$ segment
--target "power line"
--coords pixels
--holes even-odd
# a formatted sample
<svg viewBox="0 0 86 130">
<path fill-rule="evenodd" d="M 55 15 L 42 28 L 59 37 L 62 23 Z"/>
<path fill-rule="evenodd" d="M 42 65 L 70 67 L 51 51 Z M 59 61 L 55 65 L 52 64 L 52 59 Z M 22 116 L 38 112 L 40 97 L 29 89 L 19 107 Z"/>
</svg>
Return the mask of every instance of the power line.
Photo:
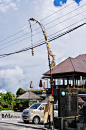
<svg viewBox="0 0 86 130">
<path fill-rule="evenodd" d="M 80 24 L 80 25 L 73 28 L 67 31 L 53 37 L 48 40 L 50 42 L 63 36 L 81 27 L 85 25 L 86 23 L 86 22 L 82 24 Z M 14 54 L 26 51 L 32 49 L 32 47 L 28 47 L 28 48 L 18 51 L 12 53 L 4 54 L 0 55 L 0 59 L 1 58 Z M 38 47 L 44 44 L 46 44 L 46 42 L 43 42 L 37 45 L 33 45 L 33 49 L 34 48 Z"/>
<path fill-rule="evenodd" d="M 76 2 L 73 2 L 68 5 L 55 12 L 50 15 L 49 15 L 46 17 L 40 20 L 41 21 L 49 17 L 62 10 L 75 3 Z M 19 33 L 20 33 L 28 28 L 30 27 L 28 27 L 24 29 L 8 37 L 0 41 L 1 42 L 6 40 L 18 34 Z M 36 24 L 37 23 L 33 24 L 32 26 Z"/>
<path fill-rule="evenodd" d="M 59 17 L 54 20 L 52 20 L 52 21 L 45 24 L 44 26 L 49 24 L 52 23 L 52 22 L 57 20 L 75 11 L 75 10 L 79 10 L 77 9 L 81 8 L 86 5 L 85 3 L 84 5 L 80 6 L 80 7 L 73 10 Z M 25 34 L 12 40 L 1 45 L 0 46 L 4 46 L 5 45 L 18 39 L 29 34 L 30 33 L 32 32 L 29 32 Z M 74 16 L 72 17 L 74 17 L 86 11 L 86 10 Z M 32 36 L 34 36 L 40 33 L 39 31 L 38 33 L 37 33 L 33 35 Z M 38 28 L 34 30 L 33 31 L 33 32 L 39 29 L 41 27 Z M 65 20 L 61 22 L 59 23 L 65 22 Z M 45 29 L 50 29 L 51 27 L 47 28 Z M 31 36 L 28 37 L 29 39 Z M 68 17 L 67 21 L 69 19 Z M 58 25 L 58 24 L 57 23 L 57 25 Z M 15 44 L 15 43 L 14 42 L 14 44 Z M 12 43 L 12 45 L 13 45 L 13 44 Z"/>
<path fill-rule="evenodd" d="M 74 17 L 81 14 L 82 12 L 83 14 L 86 10 L 85 10 L 81 12 L 80 13 L 73 16 L 67 19 L 60 22 L 59 23 L 52 26 L 48 28 L 46 28 L 47 30 L 51 28 L 60 24 L 68 20 L 69 20 Z M 9 47 L 20 42 L 25 40 L 31 37 L 31 36 L 28 37 L 23 39 L 19 41 L 9 45 L 0 49 L 1 50 L 5 48 Z M 38 34 L 42 32 L 39 32 L 33 35 L 33 36 Z"/>
<path fill-rule="evenodd" d="M 64 28 L 48 36 L 49 37 L 58 33 L 74 25 L 84 20 L 86 20 L 86 18 L 85 18 L 81 20 L 72 24 L 71 25 Z M 34 42 L 37 43 L 45 39 L 40 39 L 42 40 L 38 40 L 37 42 Z M 34 44 L 35 43 L 33 43 L 33 44 Z"/>
</svg>

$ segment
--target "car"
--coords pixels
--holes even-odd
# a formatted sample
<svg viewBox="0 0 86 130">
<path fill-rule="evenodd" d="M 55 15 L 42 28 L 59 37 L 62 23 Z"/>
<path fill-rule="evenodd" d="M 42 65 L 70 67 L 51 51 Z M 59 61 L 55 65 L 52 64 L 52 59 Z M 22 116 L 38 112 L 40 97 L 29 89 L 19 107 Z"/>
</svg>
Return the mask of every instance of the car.
<svg viewBox="0 0 86 130">
<path fill-rule="evenodd" d="M 23 109 L 22 118 L 25 123 L 29 123 L 27 122 L 31 121 L 35 124 L 39 124 L 37 123 L 45 121 L 44 120 L 44 105 L 47 103 L 36 103 L 34 104 L 28 108 L 24 110 Z M 58 104 L 54 104 L 54 117 L 56 117 L 57 116 L 58 118 Z"/>
</svg>

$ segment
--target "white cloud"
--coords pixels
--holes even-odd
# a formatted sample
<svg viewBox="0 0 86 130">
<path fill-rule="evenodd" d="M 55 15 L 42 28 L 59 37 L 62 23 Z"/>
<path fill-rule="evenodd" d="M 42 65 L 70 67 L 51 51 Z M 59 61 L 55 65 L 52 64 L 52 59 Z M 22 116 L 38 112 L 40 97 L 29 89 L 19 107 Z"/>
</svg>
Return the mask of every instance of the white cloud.
<svg viewBox="0 0 86 130">
<path fill-rule="evenodd" d="M 9 6 L 10 7 L 14 8 L 13 9 L 13 10 L 17 10 L 17 7 L 15 3 L 10 3 Z"/>
<path fill-rule="evenodd" d="M 15 91 L 19 88 L 17 87 L 22 87 L 23 88 L 22 84 L 23 86 L 23 81 L 25 77 L 24 73 L 23 75 L 23 71 L 20 67 L 16 66 L 18 67 L 14 67 L 16 68 L 14 69 L 0 70 L 0 81 L 1 79 L 3 83 L 1 84 L 0 85 L 0 89 L 2 87 L 8 91 L 16 92 Z"/>
<path fill-rule="evenodd" d="M 10 3 L 7 5 L 2 3 L 1 5 L 0 3 L 0 11 L 5 12 L 9 9 L 12 8 L 13 10 L 17 10 L 17 8 L 16 3 Z"/>
<path fill-rule="evenodd" d="M 10 6 L 5 6 L 4 4 L 0 4 L 0 11 L 5 12 L 9 7 Z"/>
<path fill-rule="evenodd" d="M 3 2 L 11 2 L 13 0 L 3 0 Z"/>
<path fill-rule="evenodd" d="M 20 79 L 24 77 L 23 72 L 23 70 L 21 68 L 17 67 L 14 68 L 16 69 L 12 69 L 2 70 L 0 72 L 0 77 L 3 78 L 12 78 L 16 79 L 16 78 Z"/>
<path fill-rule="evenodd" d="M 4 89 L 0 89 L 0 93 L 5 93 L 8 92 Z"/>
</svg>

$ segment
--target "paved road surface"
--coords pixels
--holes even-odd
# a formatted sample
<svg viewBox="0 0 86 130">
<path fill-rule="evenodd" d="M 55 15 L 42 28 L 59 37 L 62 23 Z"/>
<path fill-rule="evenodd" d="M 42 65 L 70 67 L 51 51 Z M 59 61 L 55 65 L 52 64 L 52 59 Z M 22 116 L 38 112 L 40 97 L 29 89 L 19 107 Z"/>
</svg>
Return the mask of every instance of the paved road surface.
<svg viewBox="0 0 86 130">
<path fill-rule="evenodd" d="M 40 129 L 35 128 L 33 128 L 25 126 L 21 126 L 10 124 L 4 123 L 0 123 L 0 130 L 39 130 Z M 40 130 L 43 130 L 41 128 Z"/>
<path fill-rule="evenodd" d="M 0 130 L 16 130 L 14 129 L 3 127 L 0 126 Z"/>
<path fill-rule="evenodd" d="M 37 130 L 38 128 L 42 128 L 39 130 L 43 130 L 41 129 L 45 127 L 41 124 L 37 125 L 31 123 L 27 124 L 24 123 L 22 119 L 22 112 L 7 111 L 0 111 L 0 130 Z M 15 118 L 10 118 L 8 117 L 2 118 L 2 114 L 7 115 L 5 114 L 9 115 L 9 112 L 11 116 L 13 113 L 13 116 L 16 116 L 20 118 L 16 118 L 14 117 Z"/>
</svg>

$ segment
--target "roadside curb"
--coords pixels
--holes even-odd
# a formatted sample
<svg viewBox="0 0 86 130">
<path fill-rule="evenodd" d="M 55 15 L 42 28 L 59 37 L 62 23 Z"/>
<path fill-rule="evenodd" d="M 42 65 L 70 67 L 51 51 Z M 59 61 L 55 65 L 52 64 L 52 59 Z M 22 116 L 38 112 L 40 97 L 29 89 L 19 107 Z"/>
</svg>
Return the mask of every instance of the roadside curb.
<svg viewBox="0 0 86 130">
<path fill-rule="evenodd" d="M 29 128 L 37 129 L 46 130 L 46 128 L 44 128 L 40 126 L 41 127 L 37 126 L 33 126 L 32 124 L 22 124 L 10 122 L 0 121 L 0 123 L 1 123 L 5 124 L 3 123 L 8 124 L 15 125 L 23 127 L 22 126 Z"/>
</svg>

